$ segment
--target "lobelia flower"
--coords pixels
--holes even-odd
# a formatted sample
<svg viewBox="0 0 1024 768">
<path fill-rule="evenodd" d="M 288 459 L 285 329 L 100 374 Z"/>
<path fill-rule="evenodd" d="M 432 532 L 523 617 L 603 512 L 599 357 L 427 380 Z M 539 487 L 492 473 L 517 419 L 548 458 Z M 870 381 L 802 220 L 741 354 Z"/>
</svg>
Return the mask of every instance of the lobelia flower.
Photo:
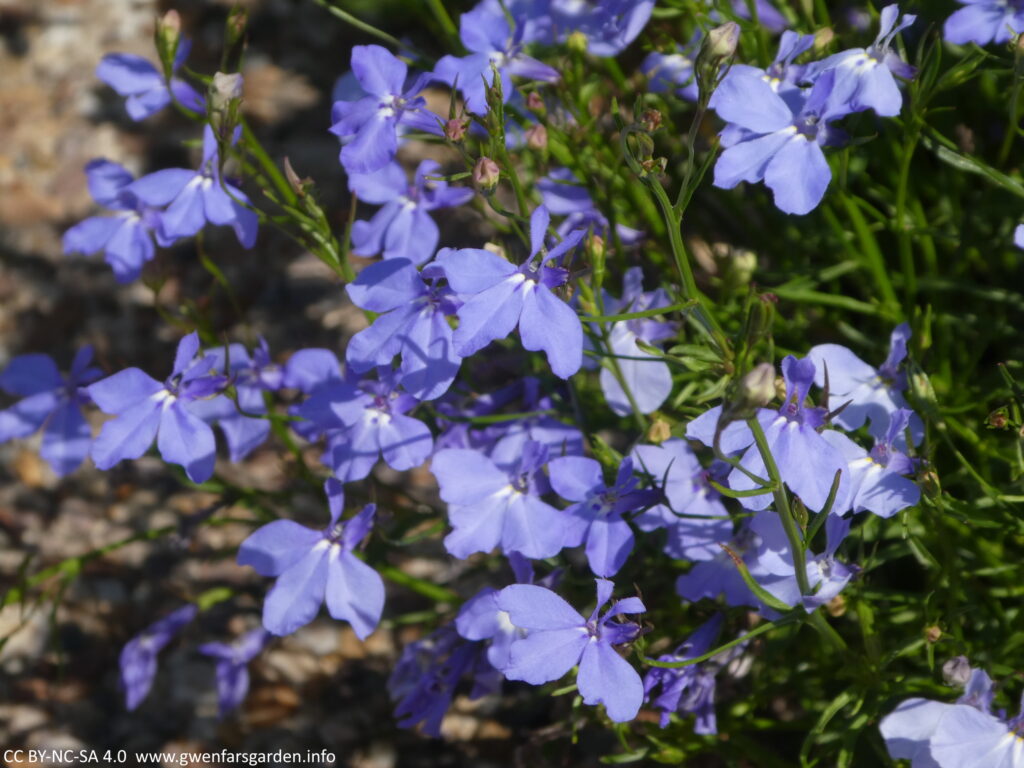
<svg viewBox="0 0 1024 768">
<path fill-rule="evenodd" d="M 455 627 L 460 636 L 470 641 L 488 641 L 486 654 L 488 662 L 497 670 L 502 670 L 508 666 L 511 644 L 516 637 L 521 636 L 525 633 L 512 624 L 507 613 L 498 606 L 497 599 L 499 591 L 489 587 L 484 587 L 475 595 L 464 603 L 455 619 Z M 534 580 L 534 572 L 529 560 L 517 552 L 509 552 L 508 559 L 517 583 L 532 584 Z M 543 580 L 547 582 L 552 580 L 550 575 Z M 549 588 L 551 584 L 545 583 Z"/>
<path fill-rule="evenodd" d="M 657 491 L 637 489 L 639 480 L 634 476 L 632 459 L 628 457 L 622 461 L 613 485 L 605 486 L 601 465 L 595 460 L 580 456 L 566 456 L 550 460 L 549 479 L 553 488 L 562 498 L 576 503 L 566 509 L 567 525 L 566 546 L 576 546 L 585 542 L 587 559 L 593 573 L 600 577 L 611 577 L 621 569 L 633 549 L 634 535 L 623 515 L 653 504 L 662 497 Z"/>
<path fill-rule="evenodd" d="M 431 470 L 438 482 L 441 497 L 448 505 L 448 514 L 453 530 L 444 540 L 447 552 L 463 560 L 475 552 L 489 552 L 499 546 L 504 553 L 517 552 L 533 560 L 554 556 L 565 546 L 567 535 L 566 514 L 539 499 L 550 488 L 541 469 L 549 457 L 547 447 L 529 440 L 523 448 L 519 461 L 510 469 L 501 468 L 490 458 L 476 451 L 464 449 L 447 449 L 439 451 L 432 457 Z"/>
<path fill-rule="evenodd" d="M 836 142 L 838 134 L 828 124 L 848 114 L 849 110 L 845 105 L 836 104 L 830 99 L 836 71 L 830 70 L 821 74 L 807 93 L 796 90 L 788 91 L 786 99 L 761 78 L 727 76 L 712 95 L 711 107 L 730 124 L 722 133 L 722 144 L 727 147 L 715 164 L 714 186 L 730 190 L 743 180 L 752 183 L 762 181 L 773 191 L 775 206 L 788 214 L 805 214 L 818 206 L 831 180 L 831 172 L 821 147 Z"/>
<path fill-rule="evenodd" d="M 993 693 L 991 680 L 983 670 L 973 669 L 963 695 L 953 704 L 918 698 L 906 699 L 881 721 L 879 727 L 891 758 L 911 760 L 911 768 L 1021 768 L 1024 764 L 1024 740 L 1020 735 L 1024 722 L 1024 708 L 1015 718 L 1008 718 L 1001 712 L 998 716 L 990 711 Z"/>
<path fill-rule="evenodd" d="M 105 54 L 96 70 L 96 76 L 122 96 L 126 97 L 125 107 L 130 117 L 137 122 L 161 110 L 174 100 L 188 109 L 201 113 L 205 111 L 204 98 L 187 82 L 173 75 L 169 84 L 165 79 L 163 73 L 149 61 L 137 55 L 122 53 Z M 174 74 L 182 67 L 191 47 L 191 40 L 181 39 L 176 50 L 172 70 Z"/>
<path fill-rule="evenodd" d="M 900 112 L 903 99 L 894 75 L 904 79 L 912 79 L 916 70 L 891 50 L 893 39 L 899 32 L 913 24 L 916 19 L 915 15 L 905 15 L 897 22 L 899 7 L 893 4 L 883 8 L 880 15 L 880 30 L 872 46 L 868 49 L 858 48 L 846 50 L 829 57 L 814 66 L 821 70 L 835 70 L 835 80 L 830 99 L 851 113 L 872 108 L 879 116 L 896 116 Z"/>
<path fill-rule="evenodd" d="M 537 188 L 541 195 L 543 204 L 551 214 L 566 217 L 556 230 L 559 236 L 564 239 L 577 229 L 590 230 L 603 237 L 608 238 L 610 223 L 595 205 L 587 189 L 580 183 L 569 169 L 562 167 L 552 170 L 548 175 L 537 181 Z M 633 245 L 643 240 L 644 232 L 618 223 L 615 232 L 624 245 Z"/>
<path fill-rule="evenodd" d="M 197 605 L 187 604 L 149 626 L 127 643 L 122 649 L 119 660 L 121 685 L 125 694 L 126 708 L 130 711 L 135 710 L 149 693 L 157 670 L 157 655 L 184 627 L 194 619 L 198 612 Z"/>
<path fill-rule="evenodd" d="M 519 268 L 490 251 L 475 249 L 442 249 L 437 258 L 453 290 L 465 299 L 458 311 L 459 325 L 453 337 L 456 352 L 466 358 L 495 340 L 505 338 L 518 324 L 523 348 L 532 351 L 544 351 L 552 371 L 565 380 L 578 371 L 582 363 L 582 328 L 576 313 L 551 290 L 567 282 L 570 273 L 564 268 L 546 266 L 545 261 L 556 261 L 570 252 L 584 236 L 582 230 L 571 233 L 550 251 L 544 250 L 544 241 L 550 218 L 548 210 L 542 205 L 531 214 L 531 253 Z"/>
<path fill-rule="evenodd" d="M 708 473 L 701 465 L 685 440 L 672 438 L 658 445 L 637 445 L 630 455 L 638 471 L 648 474 L 653 485 L 663 493 L 665 502 L 652 507 L 634 518 L 633 522 L 644 532 L 664 527 L 668 535 L 664 550 L 671 558 L 701 561 L 711 559 L 721 552 L 720 543 L 731 539 L 733 525 L 719 496 L 708 483 Z"/>
<path fill-rule="evenodd" d="M 376 366 L 389 366 L 396 355 L 401 355 L 399 382 L 412 397 L 418 400 L 430 400 L 441 396 L 449 389 L 459 370 L 462 359 L 454 350 L 452 329 L 447 319 L 456 313 L 457 303 L 449 288 L 437 284 L 443 273 L 437 265 L 429 265 L 421 272 L 406 258 L 394 258 L 373 264 L 361 271 L 355 280 L 345 287 L 354 305 L 379 314 L 370 326 L 352 337 L 346 351 L 346 361 L 353 372 L 362 373 Z"/>
<path fill-rule="evenodd" d="M 0 375 L 0 390 L 23 399 L 0 412 L 0 442 L 28 437 L 42 428 L 44 432 L 39 456 L 47 461 L 57 476 L 63 477 L 78 468 L 88 453 L 92 433 L 80 409 L 90 401 L 84 387 L 102 376 L 102 372 L 90 366 L 93 354 L 92 346 L 81 347 L 76 354 L 67 377 L 62 376 L 52 358 L 42 354 L 31 354 L 14 357 Z"/>
<path fill-rule="evenodd" d="M 612 324 L 608 333 L 609 352 L 618 356 L 617 365 L 622 381 L 608 367 L 602 367 L 599 378 L 605 399 L 612 411 L 621 416 L 632 414 L 634 402 L 641 413 L 649 414 L 659 408 L 671 393 L 673 387 L 671 372 L 665 361 L 639 346 L 638 342 L 653 345 L 675 336 L 678 324 L 649 317 L 617 321 Z M 663 287 L 647 293 L 642 291 L 642 273 L 639 267 L 631 267 L 623 275 L 623 294 L 620 301 L 606 295 L 604 302 L 604 312 L 610 315 L 645 311 L 671 305 L 671 301 Z M 629 396 L 623 387 L 623 382 L 629 391 Z"/>
<path fill-rule="evenodd" d="M 403 471 L 420 465 L 430 456 L 433 446 L 431 432 L 425 423 L 404 414 L 418 405 L 418 399 L 397 389 L 399 373 L 383 367 L 378 369 L 379 381 L 364 379 L 355 384 L 343 379 L 331 379 L 315 389 L 308 400 L 296 409 L 297 414 L 309 420 L 329 437 L 324 461 L 333 469 L 335 476 L 344 483 L 366 478 L 381 455 L 392 469 Z"/>
<path fill-rule="evenodd" d="M 944 38 L 950 42 L 963 45 L 972 42 L 982 46 L 991 42 L 1004 43 L 1014 35 L 1024 31 L 1024 0 L 957 0 L 966 6 L 953 13 L 946 21 L 944 27 Z"/>
<path fill-rule="evenodd" d="M 198 170 L 175 168 L 161 170 L 140 178 L 128 186 L 127 190 L 149 206 L 168 206 L 159 217 L 164 238 L 185 238 L 196 234 L 208 223 L 219 226 L 231 225 L 239 242 L 246 250 L 254 245 L 258 231 L 258 217 L 245 193 L 222 178 L 216 138 L 210 125 L 206 125 L 204 131 L 202 160 Z"/>
<path fill-rule="evenodd" d="M 660 728 L 668 727 L 672 713 L 695 714 L 694 733 L 704 735 L 717 733 L 714 699 L 717 673 L 724 664 L 715 657 L 704 662 L 678 668 L 662 668 L 654 667 L 643 677 L 645 699 L 661 711 Z M 657 660 L 665 662 L 678 662 L 699 657 L 708 652 L 719 635 L 723 621 L 723 614 L 717 612 L 671 653 L 659 656 Z M 662 692 L 655 698 L 654 693 L 659 687 Z M 730 654 L 720 654 L 728 659 Z"/>
<path fill-rule="evenodd" d="M 513 91 L 511 75 L 544 82 L 557 82 L 560 78 L 558 71 L 523 53 L 523 46 L 533 40 L 525 34 L 528 30 L 525 17 L 513 17 L 515 24 L 512 30 L 501 5 L 494 0 L 484 0 L 460 17 L 460 40 L 470 53 L 467 57 L 444 56 L 437 62 L 433 77 L 462 91 L 467 111 L 482 115 L 488 111 L 487 98 L 487 87 L 493 85 L 495 67 L 500 77 L 503 101 L 507 102 Z"/>
<path fill-rule="evenodd" d="M 789 606 L 801 604 L 808 613 L 829 602 L 842 591 L 858 569 L 835 559 L 835 553 L 850 529 L 850 520 L 830 514 L 825 523 L 826 547 L 822 554 L 816 555 L 808 549 L 806 553 L 805 571 L 811 594 L 801 595 L 797 581 L 795 562 L 785 532 L 778 514 L 766 509 L 753 517 L 749 522 L 750 530 L 758 536 L 758 543 L 744 558 L 751 575 L 762 587 Z M 760 605 L 761 612 L 768 616 L 775 616 L 774 611 L 766 606 Z M 757 606 L 761 603 L 751 592 L 748 604 Z"/>
<path fill-rule="evenodd" d="M 648 54 L 641 64 L 641 70 L 648 79 L 648 90 L 653 93 L 673 92 L 687 101 L 697 101 L 699 92 L 694 65 L 701 46 L 703 30 L 697 29 L 685 46 L 676 44 L 674 52 L 667 54 L 655 51 Z"/>
<path fill-rule="evenodd" d="M 912 412 L 906 409 L 898 409 L 891 417 L 889 428 L 884 438 L 876 440 L 874 447 L 868 452 L 841 433 L 833 430 L 827 430 L 821 435 L 842 454 L 849 466 L 850 493 L 848 506 L 855 512 L 866 510 L 885 518 L 890 517 L 905 508 L 916 505 L 920 499 L 921 492 L 917 484 L 903 476 L 916 472 L 915 462 L 899 450 L 898 445 L 904 442 L 901 437 L 909 422 Z"/>
<path fill-rule="evenodd" d="M 270 419 L 249 416 L 245 414 L 267 414 L 264 393 L 279 390 L 284 384 L 285 370 L 271 360 L 268 343 L 261 338 L 251 357 L 243 345 L 234 343 L 228 348 L 216 348 L 206 353 L 215 359 L 214 369 L 226 375 L 230 384 L 234 385 L 237 395 L 237 405 L 227 397 L 198 401 L 192 411 L 207 421 L 217 421 L 227 439 L 230 461 L 239 462 L 266 440 L 271 430 Z"/>
<path fill-rule="evenodd" d="M 369 221 L 354 221 L 352 232 L 352 248 L 356 255 L 370 257 L 382 252 L 385 259 L 404 258 L 419 266 L 433 256 L 439 237 L 439 229 L 428 212 L 436 209 L 463 205 L 473 197 L 473 190 L 468 188 L 450 188 L 446 181 L 430 181 L 425 177 L 440 174 L 440 165 L 432 160 L 423 160 L 417 168 L 413 184 L 409 186 L 402 168 L 398 163 L 390 163 L 380 170 L 366 174 L 350 174 L 349 187 L 361 201 L 384 205 Z"/>
<path fill-rule="evenodd" d="M 791 95 L 802 93 L 802 85 L 814 80 L 808 76 L 813 65 L 796 65 L 794 60 L 812 48 L 815 40 L 815 35 L 801 35 L 787 29 L 781 36 L 777 53 L 772 63 L 765 69 L 743 64 L 733 64 L 729 69 L 726 80 L 733 78 L 761 80 L 769 85 L 774 92 L 786 98 L 800 99 Z M 733 142 L 732 132 L 736 132 L 742 137 L 747 136 L 743 128 L 727 128 L 723 133 L 723 141 Z M 717 98 L 713 94 L 710 104 L 714 109 Z M 720 98 L 729 98 L 731 94 L 727 92 Z M 757 104 L 747 106 L 757 108 Z"/>
<path fill-rule="evenodd" d="M 153 259 L 155 254 L 154 237 L 163 248 L 174 243 L 174 238 L 166 236 L 161 225 L 161 212 L 144 202 L 128 189 L 134 180 L 131 174 L 119 164 L 103 159 L 94 159 L 85 166 L 88 186 L 93 199 L 116 214 L 112 216 L 90 217 L 68 229 L 63 236 L 62 245 L 65 254 L 91 254 L 102 250 L 118 281 L 125 284 L 138 278 L 145 263 Z"/>
<path fill-rule="evenodd" d="M 370 504 L 345 522 L 341 520 L 344 503 L 343 484 L 331 477 L 324 485 L 330 512 L 330 522 L 324 530 L 316 531 L 289 520 L 277 520 L 258 529 L 241 544 L 237 558 L 238 565 L 251 565 L 259 574 L 278 579 L 265 598 L 263 613 L 263 627 L 274 635 L 288 635 L 314 620 L 324 600 L 332 618 L 348 621 L 361 641 L 377 628 L 383 608 L 385 593 L 380 575 L 352 553 L 372 529 L 375 505 Z"/>
<path fill-rule="evenodd" d="M 406 645 L 388 680 L 387 686 L 391 698 L 397 701 L 395 712 L 401 728 L 412 728 L 421 722 L 424 733 L 435 738 L 441 735 L 441 722 L 454 697 L 457 686 L 466 675 L 472 676 L 474 684 L 469 698 L 475 699 L 498 690 L 502 676 L 488 662 L 484 653 L 484 643 L 466 641 L 449 623 L 422 639 Z"/>
<path fill-rule="evenodd" d="M 781 366 L 786 385 L 786 398 L 782 408 L 773 413 L 770 423 L 762 410 L 758 417 L 764 431 L 768 448 L 777 466 L 781 479 L 811 510 L 820 511 L 825 505 L 837 472 L 842 472 L 840 483 L 833 505 L 836 510 L 847 510 L 851 485 L 849 468 L 843 456 L 817 431 L 825 425 L 828 414 L 825 408 L 804 405 L 815 376 L 815 365 L 810 357 L 799 359 L 787 355 Z M 742 466 L 760 478 L 767 478 L 767 471 L 757 445 L 749 445 L 741 459 Z M 735 467 L 728 476 L 729 488 L 740 491 L 752 490 L 757 486 L 752 479 Z M 772 502 L 772 495 L 767 493 L 741 498 L 741 504 L 748 509 L 764 509 Z M 746 430 L 752 442 L 752 434 Z"/>
<path fill-rule="evenodd" d="M 613 620 L 620 615 L 645 613 L 646 609 L 640 598 L 632 597 L 617 601 L 600 617 L 599 612 L 610 598 L 615 585 L 610 581 L 596 578 L 597 604 L 589 618 L 585 618 L 554 592 L 541 586 L 518 584 L 504 588 L 497 597 L 498 606 L 508 613 L 512 625 L 527 631 L 526 635 L 515 639 L 511 645 L 509 666 L 503 670 L 506 678 L 536 685 L 559 679 L 578 664 L 577 688 L 586 705 L 604 704 L 609 718 L 615 722 L 627 722 L 637 715 L 644 696 L 643 684 L 638 673 L 613 647 L 633 642 L 641 633 L 641 627 L 633 622 L 621 623 Z"/>
<path fill-rule="evenodd" d="M 250 680 L 248 670 L 248 663 L 262 651 L 271 637 L 264 628 L 258 628 L 247 633 L 232 643 L 211 642 L 199 646 L 198 650 L 202 653 L 217 659 L 216 672 L 216 681 L 218 693 L 219 714 L 222 719 L 241 705 L 248 693 Z"/>
<path fill-rule="evenodd" d="M 639 35 L 649 20 L 656 0 L 551 0 L 550 11 L 553 27 L 560 31 L 563 40 L 574 33 L 581 33 L 586 39 L 588 52 L 596 56 L 609 57 L 618 55 Z"/>
<path fill-rule="evenodd" d="M 216 362 L 212 356 L 196 357 L 199 351 L 199 335 L 194 331 L 179 342 L 171 375 L 162 384 L 137 368 L 128 368 L 89 386 L 87 392 L 102 412 L 118 417 L 105 423 L 91 448 L 91 455 L 98 469 L 109 469 L 122 460 L 139 458 L 147 451 L 156 436 L 158 449 L 165 461 L 182 466 L 192 482 L 201 483 L 212 477 L 215 461 L 215 439 L 212 430 L 192 409 L 196 401 L 215 395 L 227 385 L 224 377 L 209 374 Z"/>
<path fill-rule="evenodd" d="M 397 133 L 399 124 L 437 135 L 443 135 L 440 118 L 426 109 L 426 100 L 419 95 L 433 77 L 430 73 L 422 74 L 406 89 L 407 65 L 379 45 L 353 46 L 351 61 L 352 70 L 365 95 L 357 99 L 336 101 L 332 108 L 330 131 L 343 140 L 348 139 L 340 151 L 340 161 L 348 173 L 370 173 L 386 166 L 394 157 L 397 150 Z"/>
<path fill-rule="evenodd" d="M 829 389 L 829 408 L 834 411 L 849 403 L 834 418 L 835 423 L 850 431 L 858 429 L 869 421 L 869 433 L 877 439 L 883 438 L 896 410 L 908 408 L 902 393 L 907 389 L 907 377 L 899 368 L 907 353 L 907 344 L 911 336 L 910 326 L 903 322 L 893 330 L 890 339 L 890 349 L 887 358 L 877 369 L 864 362 L 846 347 L 834 344 L 817 345 L 809 350 L 808 357 L 815 363 L 815 383 L 823 388 L 827 369 Z M 924 434 L 923 424 L 916 414 L 911 413 L 908 424 L 914 445 L 919 443 Z M 902 436 L 898 442 L 903 445 Z"/>
<path fill-rule="evenodd" d="M 1013 238 L 1014 245 L 1019 248 L 1024 248 L 1024 224 L 1018 224 L 1014 231 Z"/>
</svg>

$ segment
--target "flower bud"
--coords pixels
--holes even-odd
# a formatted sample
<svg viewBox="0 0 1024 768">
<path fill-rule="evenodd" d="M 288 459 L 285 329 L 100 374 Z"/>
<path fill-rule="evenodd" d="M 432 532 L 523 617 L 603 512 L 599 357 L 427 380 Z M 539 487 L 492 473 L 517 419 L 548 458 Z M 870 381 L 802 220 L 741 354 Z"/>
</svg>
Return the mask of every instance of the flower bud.
<svg viewBox="0 0 1024 768">
<path fill-rule="evenodd" d="M 586 34 L 577 30 L 569 35 L 566 41 L 567 48 L 570 52 L 580 54 L 586 53 L 588 46 L 588 40 Z"/>
<path fill-rule="evenodd" d="M 641 124 L 648 133 L 652 133 L 658 130 L 662 126 L 663 117 L 660 111 L 656 109 L 648 109 L 643 112 L 641 119 Z"/>
<path fill-rule="evenodd" d="M 926 628 L 924 633 L 926 642 L 929 644 L 933 645 L 941 639 L 943 633 L 940 627 L 934 625 Z"/>
<path fill-rule="evenodd" d="M 747 408 L 759 408 L 764 407 L 776 397 L 775 374 L 774 367 L 768 363 L 761 363 L 745 375 L 740 381 L 737 395 Z"/>
<path fill-rule="evenodd" d="M 543 115 L 546 111 L 546 106 L 541 96 L 536 91 L 531 91 L 526 98 L 526 107 L 532 112 Z"/>
<path fill-rule="evenodd" d="M 961 655 L 951 658 L 944 663 L 942 668 L 943 678 L 947 685 L 959 687 L 965 687 L 970 678 L 971 674 L 971 667 L 969 661 L 966 656 Z"/>
<path fill-rule="evenodd" d="M 737 48 L 740 34 L 740 26 L 735 22 L 729 21 L 709 31 L 704 46 L 708 56 L 719 61 L 729 58 L 734 54 Z"/>
<path fill-rule="evenodd" d="M 995 429 L 1004 429 L 1008 423 L 1008 415 L 1005 407 L 996 410 L 990 413 L 987 420 L 988 426 Z"/>
<path fill-rule="evenodd" d="M 444 134 L 446 139 L 455 143 L 459 143 L 464 139 L 468 126 L 468 121 L 457 118 L 452 118 L 447 120 L 444 126 Z"/>
<path fill-rule="evenodd" d="M 178 12 L 172 9 L 165 13 L 163 17 L 157 20 L 155 34 L 156 49 L 163 69 L 165 78 L 169 80 L 173 71 L 174 62 L 181 35 L 181 18 Z"/>
<path fill-rule="evenodd" d="M 489 194 L 493 192 L 497 186 L 500 176 L 500 168 L 493 160 L 485 156 L 478 159 L 473 169 L 472 176 L 474 183 L 483 194 Z"/>
<path fill-rule="evenodd" d="M 525 134 L 527 145 L 530 149 L 541 151 L 546 150 L 548 145 L 548 135 L 546 127 L 542 124 L 536 124 L 526 131 Z"/>
<path fill-rule="evenodd" d="M 217 72 L 213 77 L 208 92 L 208 110 L 211 126 L 217 136 L 221 139 L 228 136 L 238 123 L 238 112 L 241 101 L 243 80 L 241 73 L 231 73 Z"/>
<path fill-rule="evenodd" d="M 669 423 L 663 419 L 658 418 L 653 421 L 648 430 L 647 435 L 647 440 L 656 445 L 663 443 L 671 437 L 671 427 Z"/>
<path fill-rule="evenodd" d="M 291 164 L 290 159 L 286 156 L 283 161 L 283 168 L 285 177 L 291 187 L 300 197 L 304 197 L 306 193 L 305 186 L 312 183 L 312 179 L 301 179 Z"/>
</svg>

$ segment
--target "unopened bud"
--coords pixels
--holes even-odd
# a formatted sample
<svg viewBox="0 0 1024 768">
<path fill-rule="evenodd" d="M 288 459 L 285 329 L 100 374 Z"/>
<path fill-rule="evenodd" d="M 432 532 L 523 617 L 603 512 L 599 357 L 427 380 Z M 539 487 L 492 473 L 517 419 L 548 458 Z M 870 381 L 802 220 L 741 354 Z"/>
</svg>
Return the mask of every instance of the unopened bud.
<svg viewBox="0 0 1024 768">
<path fill-rule="evenodd" d="M 926 642 L 931 645 L 933 645 L 941 639 L 943 633 L 940 627 L 934 625 L 926 628 L 924 633 Z"/>
<path fill-rule="evenodd" d="M 764 407 L 776 397 L 775 373 L 773 365 L 762 362 L 745 375 L 740 381 L 737 395 L 737 399 L 744 409 L 756 409 Z"/>
<path fill-rule="evenodd" d="M 173 72 L 176 55 L 181 36 L 181 18 L 178 12 L 171 9 L 156 22 L 155 41 L 158 55 L 164 72 L 165 78 L 170 79 Z"/>
<path fill-rule="evenodd" d="M 588 48 L 588 40 L 586 34 L 577 30 L 569 35 L 566 41 L 566 45 L 570 52 L 581 54 L 586 52 Z"/>
<path fill-rule="evenodd" d="M 168 34 L 180 35 L 181 27 L 181 18 L 179 13 L 175 10 L 171 9 L 162 16 L 158 23 L 159 27 L 163 33 Z"/>
<path fill-rule="evenodd" d="M 933 470 L 927 470 L 919 478 L 923 491 L 928 498 L 932 499 L 936 499 L 940 497 L 942 492 L 941 485 L 938 474 Z"/>
<path fill-rule="evenodd" d="M 661 126 L 663 119 L 661 112 L 656 109 L 648 109 L 643 112 L 641 119 L 641 124 L 647 132 L 652 133 L 658 130 Z"/>
<path fill-rule="evenodd" d="M 971 667 L 967 657 L 962 655 L 951 658 L 944 663 L 942 669 L 943 678 L 947 685 L 959 687 L 965 687 L 969 680 L 971 675 Z"/>
<path fill-rule="evenodd" d="M 671 427 L 669 423 L 663 419 L 658 418 L 653 421 L 648 430 L 647 435 L 648 441 L 654 444 L 660 444 L 671 438 Z"/>
<path fill-rule="evenodd" d="M 729 58 L 734 54 L 737 48 L 740 34 L 740 28 L 738 23 L 729 21 L 709 31 L 705 43 L 705 48 L 708 56 L 719 61 Z"/>
<path fill-rule="evenodd" d="M 816 33 L 813 45 L 815 51 L 821 51 L 828 47 L 835 37 L 834 29 L 829 28 L 823 28 Z"/>
<path fill-rule="evenodd" d="M 526 96 L 526 106 L 531 111 L 540 114 L 544 114 L 546 111 L 546 106 L 541 96 L 537 92 L 533 91 Z"/>
<path fill-rule="evenodd" d="M 455 143 L 459 143 L 464 139 L 469 123 L 465 120 L 457 118 L 453 118 L 446 121 L 444 128 L 444 134 L 446 139 Z"/>
<path fill-rule="evenodd" d="M 237 124 L 238 116 L 238 109 L 241 101 L 243 80 L 241 73 L 230 73 L 218 72 L 213 76 L 208 93 L 208 112 L 212 128 L 220 140 L 226 138 Z"/>
<path fill-rule="evenodd" d="M 1008 416 L 1005 408 L 1001 408 L 990 413 L 987 420 L 990 427 L 997 429 L 1002 429 L 1006 427 L 1008 423 Z"/>
<path fill-rule="evenodd" d="M 546 150 L 548 145 L 548 135 L 546 127 L 542 124 L 536 124 L 527 130 L 525 134 L 527 145 L 530 149 L 541 151 Z"/>
<path fill-rule="evenodd" d="M 242 94 L 243 76 L 239 73 L 232 73 L 216 72 L 213 77 L 210 91 L 211 101 L 211 109 L 216 110 L 225 108 L 232 100 L 241 98 Z"/>
<path fill-rule="evenodd" d="M 474 183 L 482 193 L 489 194 L 493 192 L 497 186 L 500 176 L 500 169 L 498 165 L 487 156 L 479 158 L 473 169 L 472 176 Z"/>
<path fill-rule="evenodd" d="M 847 604 L 843 595 L 837 595 L 825 604 L 825 610 L 833 617 L 839 617 L 844 615 L 847 609 Z"/>
</svg>

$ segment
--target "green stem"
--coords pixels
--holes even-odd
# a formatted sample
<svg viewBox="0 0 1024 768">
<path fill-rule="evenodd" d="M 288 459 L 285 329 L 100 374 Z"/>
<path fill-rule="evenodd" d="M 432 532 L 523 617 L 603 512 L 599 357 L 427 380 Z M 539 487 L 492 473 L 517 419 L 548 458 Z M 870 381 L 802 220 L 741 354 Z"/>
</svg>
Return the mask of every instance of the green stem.
<svg viewBox="0 0 1024 768">
<path fill-rule="evenodd" d="M 375 37 L 399 50 L 411 50 L 409 46 L 391 35 L 361 20 L 331 3 L 326 0 L 313 0 L 319 5 L 333 15 L 360 30 Z"/>
<path fill-rule="evenodd" d="M 297 206 L 298 200 L 296 193 L 276 164 L 253 134 L 246 121 L 242 120 L 241 123 L 245 145 L 248 150 L 256 160 L 273 183 L 278 192 L 287 203 L 293 207 Z"/>
<path fill-rule="evenodd" d="M 911 232 L 906 220 L 907 212 L 907 202 L 910 167 L 920 134 L 915 127 L 910 132 L 903 149 L 900 164 L 896 201 L 895 223 L 898 235 L 898 242 L 901 270 L 904 279 L 906 314 L 910 315 L 916 299 L 917 287 L 916 273 L 912 247 Z"/>
<path fill-rule="evenodd" d="M 801 595 L 807 595 L 811 593 L 806 571 L 806 556 L 805 543 L 797 527 L 787 493 L 781 480 L 780 473 L 769 448 L 764 431 L 755 416 L 746 420 L 773 485 L 772 491 L 778 513 L 788 540 L 793 558 L 795 575 Z"/>
<path fill-rule="evenodd" d="M 710 659 L 725 651 L 747 642 L 755 637 L 768 632 L 776 628 L 785 626 L 795 623 L 801 619 L 804 612 L 803 608 L 798 608 L 774 622 L 766 622 L 759 625 L 747 633 L 701 655 L 676 662 L 667 662 L 645 657 L 642 660 L 645 665 L 653 667 L 675 669 L 687 667 Z"/>
</svg>

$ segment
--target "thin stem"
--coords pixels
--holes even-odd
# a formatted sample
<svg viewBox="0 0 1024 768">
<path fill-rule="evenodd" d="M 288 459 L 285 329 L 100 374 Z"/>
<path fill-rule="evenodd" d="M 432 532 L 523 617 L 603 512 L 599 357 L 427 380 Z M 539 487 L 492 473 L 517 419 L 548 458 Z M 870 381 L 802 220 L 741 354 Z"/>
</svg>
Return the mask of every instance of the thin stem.
<svg viewBox="0 0 1024 768">
<path fill-rule="evenodd" d="M 805 544 L 795 522 L 787 493 L 781 480 L 780 473 L 769 448 L 764 432 L 756 417 L 746 419 L 773 485 L 772 492 L 780 519 L 789 542 L 794 564 L 794 571 L 801 595 L 807 595 L 811 593 L 806 571 L 806 555 Z"/>
</svg>

